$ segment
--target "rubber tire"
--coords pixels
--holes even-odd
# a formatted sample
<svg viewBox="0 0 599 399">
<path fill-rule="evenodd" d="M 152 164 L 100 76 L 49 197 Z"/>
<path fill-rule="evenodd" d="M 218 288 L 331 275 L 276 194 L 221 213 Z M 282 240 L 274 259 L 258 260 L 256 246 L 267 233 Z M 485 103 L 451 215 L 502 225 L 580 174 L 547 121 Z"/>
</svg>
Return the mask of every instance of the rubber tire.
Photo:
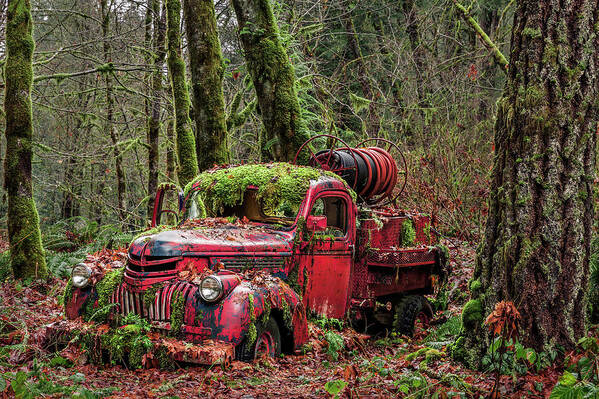
<svg viewBox="0 0 599 399">
<path fill-rule="evenodd" d="M 414 332 L 415 323 L 419 314 L 422 312 L 426 313 L 430 318 L 432 315 L 432 309 L 427 299 L 419 295 L 410 295 L 401 298 L 399 302 L 397 303 L 393 325 L 395 331 L 408 336 L 413 336 Z"/>
<path fill-rule="evenodd" d="M 280 355 L 281 351 L 281 339 L 279 327 L 274 319 L 271 317 L 264 323 L 260 322 L 256 322 L 256 340 L 250 345 L 247 344 L 247 336 L 236 348 L 236 358 L 241 361 L 250 362 L 254 361 L 256 358 L 256 348 L 261 336 L 265 333 L 270 333 L 273 337 L 275 349 L 274 357 Z"/>
</svg>

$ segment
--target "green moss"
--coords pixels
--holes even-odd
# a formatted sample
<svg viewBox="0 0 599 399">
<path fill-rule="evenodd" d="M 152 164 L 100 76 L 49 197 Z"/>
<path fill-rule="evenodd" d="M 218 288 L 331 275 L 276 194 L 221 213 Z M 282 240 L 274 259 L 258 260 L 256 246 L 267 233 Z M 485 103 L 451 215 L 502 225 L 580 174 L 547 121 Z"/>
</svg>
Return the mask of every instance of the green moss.
<svg viewBox="0 0 599 399">
<path fill-rule="evenodd" d="M 185 64 L 181 56 L 180 22 L 181 4 L 179 0 L 166 0 L 167 19 L 168 56 L 167 61 L 173 97 L 175 116 L 176 145 L 179 164 L 178 177 L 180 185 L 184 185 L 191 181 L 198 171 L 198 165 L 196 151 L 196 144 L 191 125 L 191 120 L 189 116 L 190 104 L 189 92 L 186 81 L 185 74 Z"/>
<path fill-rule="evenodd" d="M 176 290 L 176 293 L 172 296 L 171 303 L 170 335 L 174 336 L 176 337 L 180 335 L 184 320 L 185 308 L 185 304 L 184 297 L 182 293 Z"/>
<path fill-rule="evenodd" d="M 401 233 L 401 243 L 402 247 L 409 247 L 413 246 L 415 242 L 416 234 L 413 223 L 410 219 L 405 219 L 402 224 Z"/>
<path fill-rule="evenodd" d="M 296 151 L 309 136 L 303 120 L 295 85 L 295 72 L 280 37 L 278 27 L 272 11 L 271 1 L 267 0 L 258 0 L 247 3 L 237 0 L 232 2 L 239 21 L 239 35 L 243 46 L 247 69 L 251 76 L 256 93 L 264 127 L 259 144 L 264 159 L 289 160 L 293 159 Z"/>
<path fill-rule="evenodd" d="M 541 246 L 541 242 L 538 238 L 532 241 L 526 236 L 522 241 L 520 247 L 520 251 L 517 263 L 515 264 L 512 275 L 515 279 L 519 275 L 521 270 L 528 265 L 531 258 L 535 253 L 537 249 Z M 509 245 L 513 240 L 509 240 L 504 246 L 506 253 L 510 250 Z M 547 266 L 541 263 L 541 268 L 545 273 L 549 273 L 549 270 Z"/>
<path fill-rule="evenodd" d="M 257 337 L 257 329 L 255 324 L 256 320 L 254 302 L 254 297 L 252 293 L 248 293 L 248 311 L 250 318 L 250 323 L 248 327 L 248 330 L 246 334 L 247 344 L 250 346 L 256 341 Z"/>
<path fill-rule="evenodd" d="M 270 317 L 271 312 L 271 308 L 270 301 L 265 299 L 264 304 L 263 315 L 262 313 L 261 319 L 262 323 L 267 323 Z"/>
<path fill-rule="evenodd" d="M 192 82 L 194 109 L 194 117 L 196 125 L 196 151 L 200 170 L 208 169 L 217 164 L 223 164 L 229 162 L 229 155 L 227 139 L 227 128 L 224 97 L 223 98 L 222 82 L 224 70 L 224 62 L 222 58 L 213 2 L 205 1 L 184 1 L 184 11 Z"/>
<path fill-rule="evenodd" d="M 158 283 L 149 287 L 143 294 L 143 301 L 146 308 L 150 307 L 155 301 L 156 299 L 156 295 L 159 290 L 163 288 L 164 284 L 160 283 Z"/>
<path fill-rule="evenodd" d="M 287 327 L 290 328 L 292 327 L 292 316 L 291 312 L 290 307 L 285 296 L 283 294 L 281 304 L 281 308 L 283 315 L 283 319 Z"/>
<path fill-rule="evenodd" d="M 329 176 L 343 182 L 342 178 L 329 172 L 307 167 L 297 166 L 286 163 L 274 163 L 270 164 L 262 164 L 244 165 L 202 173 L 185 187 L 184 192 L 186 196 L 193 186 L 202 192 L 201 197 L 209 216 L 215 216 L 223 206 L 233 206 L 241 204 L 248 186 L 258 186 L 258 199 L 262 201 L 265 210 L 271 214 L 282 216 L 286 213 L 297 213 L 300 204 L 303 200 L 311 181 L 316 180 L 323 176 Z M 355 193 L 344 183 L 354 199 L 356 198 Z"/>
<path fill-rule="evenodd" d="M 469 285 L 469 289 L 473 297 L 477 297 L 480 292 L 481 287 L 482 289 L 482 285 L 480 281 L 481 280 L 475 279 L 471 281 Z"/>
<path fill-rule="evenodd" d="M 169 356 L 168 349 L 162 345 L 155 349 L 154 353 L 155 357 L 158 361 L 159 368 L 162 370 L 173 370 L 177 369 L 177 363 Z"/>
<path fill-rule="evenodd" d="M 91 301 L 89 301 L 84 309 L 83 316 L 84 320 L 102 323 L 106 322 L 110 313 L 112 305 L 111 302 L 111 297 L 113 293 L 123 282 L 124 268 L 119 268 L 108 273 L 94 287 L 97 293 L 97 306 Z"/>
<path fill-rule="evenodd" d="M 297 293 L 301 292 L 301 287 L 299 283 L 299 265 L 292 265 L 291 269 L 288 274 L 286 281 L 287 284 Z"/>
<path fill-rule="evenodd" d="M 426 223 L 423 230 L 425 236 L 427 240 L 428 245 L 429 244 L 432 242 L 431 231 L 431 223 L 429 222 L 430 223 Z"/>
<path fill-rule="evenodd" d="M 467 359 L 467 352 L 465 348 L 465 337 L 461 336 L 455 341 L 455 343 L 449 346 L 449 351 L 451 355 L 451 357 L 455 360 L 463 362 Z"/>
<path fill-rule="evenodd" d="M 195 314 L 194 321 L 194 325 L 197 326 L 201 325 L 204 318 L 204 314 L 202 310 L 197 310 Z"/>
<path fill-rule="evenodd" d="M 484 318 L 483 309 L 481 301 L 477 299 L 472 299 L 466 303 L 462 311 L 462 324 L 465 329 L 469 330 L 473 330 L 477 325 L 481 324 Z"/>
<path fill-rule="evenodd" d="M 17 188 L 15 195 L 10 195 L 11 191 L 9 189 L 7 220 L 10 243 L 10 257 L 12 270 L 15 278 L 46 278 L 48 275 L 45 256 L 42 246 L 41 239 L 41 234 L 39 230 L 39 219 L 36 207 L 33 199 L 20 195 Z M 7 148 L 7 161 L 10 154 L 12 148 Z M 12 175 L 19 179 L 19 176 Z M 7 145 L 11 147 L 12 143 Z"/>
<path fill-rule="evenodd" d="M 131 368 L 140 368 L 142 365 L 142 360 L 144 355 L 153 349 L 153 345 L 147 334 L 150 329 L 149 323 L 144 319 L 136 315 L 133 317 L 126 316 L 133 323 L 112 329 L 101 337 L 101 341 L 102 349 L 107 350 L 112 364 L 119 363 L 127 365 Z"/>
<path fill-rule="evenodd" d="M 65 290 L 62 297 L 62 302 L 63 306 L 65 306 L 67 302 L 71 299 L 72 295 L 73 285 L 72 286 L 72 281 L 70 278 L 65 288 Z"/>
</svg>

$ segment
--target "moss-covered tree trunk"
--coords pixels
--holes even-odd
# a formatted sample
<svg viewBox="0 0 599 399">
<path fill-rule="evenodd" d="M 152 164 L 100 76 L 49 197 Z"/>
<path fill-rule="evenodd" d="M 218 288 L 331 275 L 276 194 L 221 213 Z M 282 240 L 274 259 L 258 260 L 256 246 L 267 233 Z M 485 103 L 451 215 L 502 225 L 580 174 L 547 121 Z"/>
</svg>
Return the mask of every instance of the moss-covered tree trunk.
<svg viewBox="0 0 599 399">
<path fill-rule="evenodd" d="M 251 76 L 256 91 L 260 113 L 264 126 L 261 145 L 264 157 L 279 160 L 292 160 L 298 148 L 308 137 L 307 129 L 302 121 L 297 93 L 295 87 L 295 75 L 294 70 L 286 51 L 282 44 L 277 24 L 273 15 L 270 0 L 232 0 L 239 26 L 239 34 L 244 51 L 247 68 Z"/>
<path fill-rule="evenodd" d="M 158 179 L 160 117 L 160 99 L 162 91 L 163 66 L 166 54 L 165 44 L 166 22 L 166 9 L 162 8 L 162 16 L 161 11 L 160 0 L 152 0 L 153 28 L 153 52 L 152 97 L 148 122 L 147 132 L 148 152 L 148 191 L 149 197 L 147 214 L 152 215 L 154 204 L 154 196 L 157 190 Z"/>
<path fill-rule="evenodd" d="M 175 153 L 175 149 L 174 120 L 169 117 L 167 124 L 167 139 L 168 143 L 166 155 L 166 176 L 168 181 L 175 182 L 176 180 L 175 172 L 176 166 Z"/>
<path fill-rule="evenodd" d="M 183 0 L 192 85 L 194 112 L 194 118 L 196 126 L 196 151 L 200 170 L 208 169 L 217 164 L 227 163 L 229 159 L 227 140 L 226 116 L 222 85 L 222 81 L 224 73 L 224 63 L 222 57 L 215 15 L 214 4 L 213 0 Z"/>
<path fill-rule="evenodd" d="M 185 64 L 181 55 L 181 42 L 180 37 L 181 5 L 180 0 L 166 0 L 167 14 L 167 25 L 168 53 L 167 62 L 170 78 L 172 90 L 175 114 L 176 145 L 179 164 L 178 173 L 179 184 L 183 186 L 192 180 L 198 173 L 198 167 L 195 149 L 195 142 L 189 115 L 190 100 L 189 99 L 189 92 L 185 78 Z"/>
<path fill-rule="evenodd" d="M 5 91 L 4 106 L 6 121 L 6 138 L 7 144 L 4 183 L 8 198 L 8 210 L 7 219 L 10 247 L 11 265 L 16 278 L 34 277 L 43 278 L 48 275 L 41 240 L 38 215 L 32 193 L 32 137 L 33 133 L 31 99 L 32 73 L 32 56 L 35 45 L 32 34 L 32 23 L 30 0 L 9 0 L 6 27 L 6 45 L 7 55 L 5 67 Z"/>
<path fill-rule="evenodd" d="M 125 189 L 126 191 L 124 171 L 122 164 L 122 155 L 118 144 L 119 138 L 114 126 L 114 98 L 111 71 L 105 71 L 104 77 L 106 88 L 106 109 L 105 132 L 111 138 L 113 153 L 115 160 L 115 166 L 117 182 L 117 212 L 120 222 L 123 223 L 126 217 L 125 200 Z M 112 48 L 109 36 L 110 32 L 110 8 L 107 0 L 101 0 L 102 25 L 103 41 L 103 52 L 104 60 L 108 66 L 112 62 Z"/>
<path fill-rule="evenodd" d="M 485 239 L 477 257 L 474 277 L 470 284 L 472 299 L 463 310 L 464 331 L 453 352 L 477 366 L 491 338 L 481 324 L 499 300 L 512 300 L 522 315 L 520 342 L 539 351 L 560 345 L 569 350 L 585 332 L 586 291 L 588 280 L 593 204 L 592 195 L 599 102 L 598 88 L 599 44 L 597 37 L 599 24 L 597 3 L 589 0 L 579 0 L 564 4 L 555 0 L 519 1 L 514 18 L 511 45 L 511 58 L 504 95 L 499 101 L 495 129 L 495 155 Z"/>
</svg>

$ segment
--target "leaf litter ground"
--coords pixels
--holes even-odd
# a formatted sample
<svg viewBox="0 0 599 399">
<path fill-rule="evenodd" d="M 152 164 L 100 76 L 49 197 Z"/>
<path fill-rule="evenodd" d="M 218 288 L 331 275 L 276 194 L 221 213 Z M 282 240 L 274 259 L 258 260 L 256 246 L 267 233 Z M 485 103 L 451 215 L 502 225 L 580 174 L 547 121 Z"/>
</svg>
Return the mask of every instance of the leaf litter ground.
<svg viewBox="0 0 599 399">
<path fill-rule="evenodd" d="M 64 319 L 60 297 L 66 285 L 66 281 L 55 279 L 45 284 L 33 283 L 28 285 L 10 280 L 0 286 L 0 374 L 11 376 L 20 371 L 28 374 L 28 387 L 44 379 L 57 386 L 67 386 L 62 391 L 43 395 L 49 397 L 76 396 L 77 392 L 96 392 L 97 396 L 133 398 L 200 397 L 252 398 L 275 397 L 306 398 L 331 397 L 371 398 L 404 397 L 418 398 L 439 397 L 486 397 L 493 386 L 492 375 L 470 370 L 450 359 L 448 349 L 459 329 L 459 314 L 468 297 L 467 284 L 473 270 L 474 250 L 471 245 L 450 245 L 453 272 L 448 285 L 449 310 L 438 313 L 427 329 L 418 328 L 413 339 L 381 333 L 373 336 L 362 334 L 346 327 L 339 330 L 328 320 L 316 320 L 309 324 L 310 338 L 308 351 L 301 355 L 290 355 L 275 359 L 260 359 L 253 363 L 233 362 L 229 369 L 185 366 L 172 372 L 154 368 L 130 370 L 118 365 L 96 365 L 87 363 L 87 355 L 74 343 L 56 353 L 44 338 L 44 326 Z M 515 377 L 502 376 L 500 393 L 504 397 L 547 397 L 561 372 L 561 368 L 553 366 L 538 373 Z M 4 391 L 1 395 L 12 397 L 16 389 L 0 384 Z"/>
</svg>

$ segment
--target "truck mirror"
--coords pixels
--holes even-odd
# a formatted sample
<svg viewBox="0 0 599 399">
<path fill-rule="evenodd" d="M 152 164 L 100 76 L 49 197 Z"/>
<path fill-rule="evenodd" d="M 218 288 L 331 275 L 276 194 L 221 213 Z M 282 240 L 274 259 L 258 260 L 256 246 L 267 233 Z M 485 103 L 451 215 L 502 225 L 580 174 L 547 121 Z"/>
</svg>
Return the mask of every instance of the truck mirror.
<svg viewBox="0 0 599 399">
<path fill-rule="evenodd" d="M 155 227 L 162 223 L 161 218 L 162 214 L 167 213 L 171 214 L 178 224 L 179 214 L 183 204 L 183 191 L 173 183 L 163 183 L 159 185 L 154 202 L 154 206 L 151 223 L 151 227 Z M 163 206 L 167 206 L 167 201 L 165 200 L 165 196 L 168 191 L 174 191 L 178 196 L 177 201 L 179 203 L 170 205 L 173 207 L 177 206 L 178 210 L 176 211 L 172 209 L 163 209 Z"/>
<path fill-rule="evenodd" d="M 184 191 L 180 189 L 179 188 L 178 197 L 178 203 L 179 211 L 180 213 L 183 209 L 184 201 Z"/>
<path fill-rule="evenodd" d="M 306 221 L 306 226 L 309 232 L 321 232 L 326 230 L 327 228 L 327 217 L 323 216 L 309 215 Z"/>
</svg>

